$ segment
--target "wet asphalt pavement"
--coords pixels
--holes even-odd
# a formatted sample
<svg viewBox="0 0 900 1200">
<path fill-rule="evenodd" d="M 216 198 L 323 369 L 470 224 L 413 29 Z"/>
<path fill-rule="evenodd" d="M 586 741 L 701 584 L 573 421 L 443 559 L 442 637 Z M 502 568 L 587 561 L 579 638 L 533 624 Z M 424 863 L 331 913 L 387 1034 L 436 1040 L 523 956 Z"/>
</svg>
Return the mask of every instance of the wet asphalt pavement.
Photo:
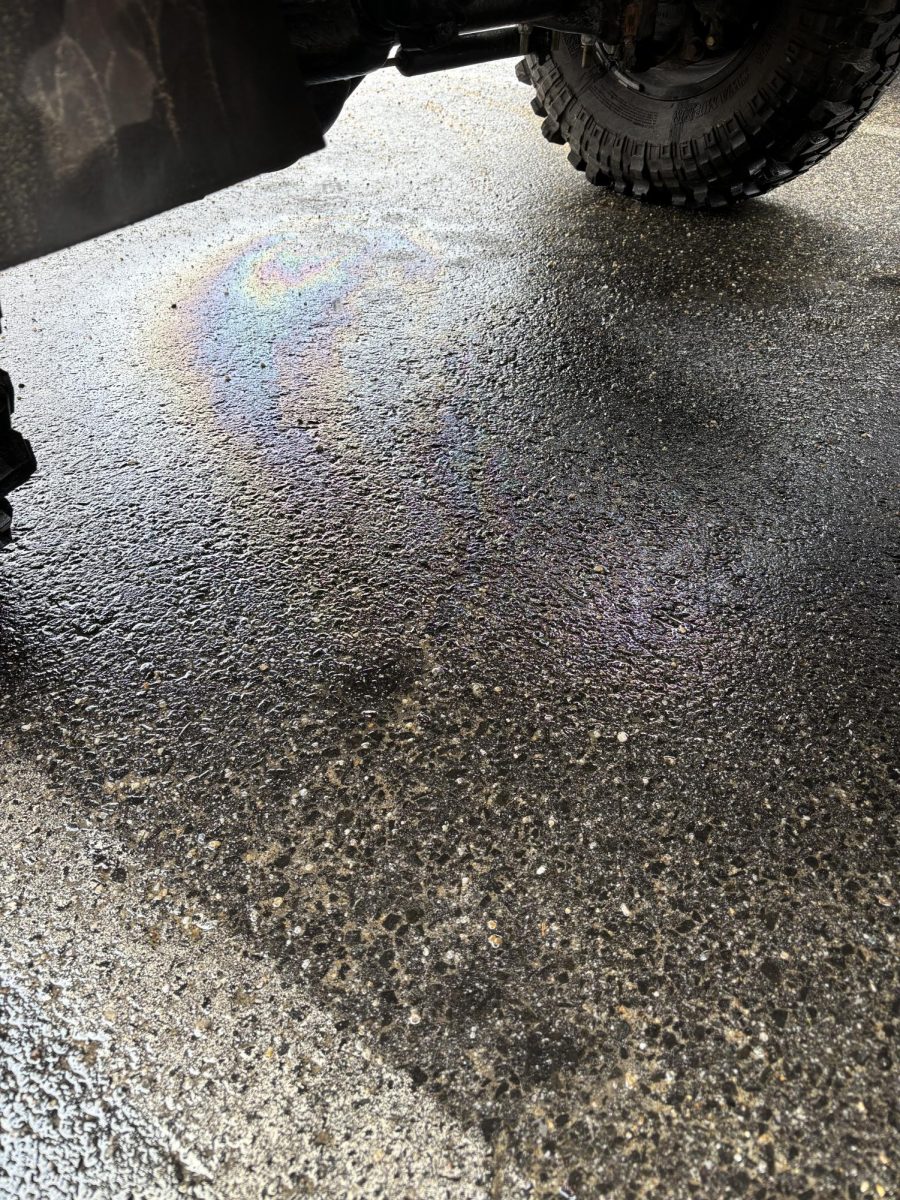
<svg viewBox="0 0 900 1200">
<path fill-rule="evenodd" d="M 646 210 L 593 191 L 540 136 L 525 92 L 507 64 L 414 82 L 384 77 L 359 89 L 323 155 L 180 212 L 4 275 L 2 360 L 19 385 L 18 424 L 37 447 L 42 472 L 17 498 L 17 540 L 0 555 L 3 871 L 0 880 L 0 1196 L 21 1197 L 607 1197 L 896 1197 L 900 1191 L 897 1031 L 900 1013 L 896 879 L 900 716 L 900 101 L 896 92 L 827 164 L 765 200 L 718 219 Z"/>
</svg>

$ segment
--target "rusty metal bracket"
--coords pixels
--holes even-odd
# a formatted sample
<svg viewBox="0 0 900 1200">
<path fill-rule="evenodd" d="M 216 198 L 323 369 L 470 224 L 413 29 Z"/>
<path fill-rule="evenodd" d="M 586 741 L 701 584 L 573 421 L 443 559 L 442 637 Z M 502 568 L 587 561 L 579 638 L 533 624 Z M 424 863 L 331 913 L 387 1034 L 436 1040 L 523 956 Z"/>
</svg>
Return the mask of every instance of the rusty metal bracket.
<svg viewBox="0 0 900 1200">
<path fill-rule="evenodd" d="M 653 42 L 656 25 L 657 7 L 657 0 L 630 0 L 623 11 L 623 31 L 624 65 L 628 68 L 639 68 L 643 55 L 644 47 Z"/>
</svg>

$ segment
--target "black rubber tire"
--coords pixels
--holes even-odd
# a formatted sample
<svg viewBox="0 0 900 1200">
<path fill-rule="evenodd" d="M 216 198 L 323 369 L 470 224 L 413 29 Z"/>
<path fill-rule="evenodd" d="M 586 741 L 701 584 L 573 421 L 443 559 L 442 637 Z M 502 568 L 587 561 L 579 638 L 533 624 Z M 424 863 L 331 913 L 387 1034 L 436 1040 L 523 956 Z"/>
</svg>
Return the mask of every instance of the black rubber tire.
<svg viewBox="0 0 900 1200">
<path fill-rule="evenodd" d="M 8 373 L 0 369 L 0 497 L 4 497 L 27 481 L 35 473 L 37 466 L 35 457 L 31 446 L 18 431 L 12 428 L 10 419 L 15 407 L 15 395 L 13 386 Z M 0 516 L 7 512 L 5 505 L 0 511 Z"/>
<path fill-rule="evenodd" d="M 11 505 L 2 497 L 0 497 L 0 544 L 4 544 L 10 541 L 13 513 Z"/>
<path fill-rule="evenodd" d="M 579 36 L 554 34 L 548 52 L 529 55 L 518 67 L 519 78 L 535 86 L 537 94 L 532 106 L 543 119 L 543 133 L 551 142 L 570 144 L 569 161 L 593 183 L 645 201 L 694 208 L 723 208 L 772 189 L 810 168 L 841 142 L 870 110 L 900 65 L 900 0 L 785 0 L 773 3 L 749 45 L 700 89 L 680 98 L 645 95 L 628 86 L 619 73 L 607 69 L 593 55 L 585 67 Z"/>
</svg>

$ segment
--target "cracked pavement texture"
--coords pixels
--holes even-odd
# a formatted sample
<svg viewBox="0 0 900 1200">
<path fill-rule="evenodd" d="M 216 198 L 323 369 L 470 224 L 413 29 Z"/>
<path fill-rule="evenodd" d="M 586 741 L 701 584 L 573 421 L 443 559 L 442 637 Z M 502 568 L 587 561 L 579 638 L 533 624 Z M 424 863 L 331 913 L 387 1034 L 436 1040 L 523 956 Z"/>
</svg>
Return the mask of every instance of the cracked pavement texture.
<svg viewBox="0 0 900 1200">
<path fill-rule="evenodd" d="M 414 81 L 378 77 L 355 93 L 324 154 L 191 207 L 3 275 L 3 362 L 19 385 L 18 425 L 35 443 L 42 471 L 17 497 L 17 540 L 0 555 L 0 692 L 2 707 L 0 938 L 0 1196 L 723 1198 L 898 1195 L 897 753 L 900 730 L 900 348 L 900 104 L 896 90 L 828 162 L 772 196 L 717 218 L 644 209 L 592 190 L 540 136 L 524 90 L 503 64 Z"/>
</svg>

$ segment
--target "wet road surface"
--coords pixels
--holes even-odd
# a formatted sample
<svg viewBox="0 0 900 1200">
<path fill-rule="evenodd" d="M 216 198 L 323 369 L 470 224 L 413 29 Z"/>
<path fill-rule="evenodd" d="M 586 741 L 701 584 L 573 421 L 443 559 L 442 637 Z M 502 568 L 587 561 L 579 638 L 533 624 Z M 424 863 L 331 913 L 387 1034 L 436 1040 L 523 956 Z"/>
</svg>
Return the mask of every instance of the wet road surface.
<svg viewBox="0 0 900 1200">
<path fill-rule="evenodd" d="M 326 152 L 290 171 L 3 276 L 3 361 L 19 384 L 18 424 L 37 446 L 42 472 L 17 500 L 17 541 L 0 555 L 0 693 L 3 697 L 0 1192 L 3 1196 L 768 1197 L 896 1196 L 900 1187 L 896 1032 L 900 1011 L 896 883 L 900 661 L 900 219 L 900 104 L 895 93 L 827 164 L 765 200 L 717 220 L 641 209 L 595 192 L 545 143 L 508 64 L 419 81 L 371 80 L 355 95 Z"/>
</svg>

